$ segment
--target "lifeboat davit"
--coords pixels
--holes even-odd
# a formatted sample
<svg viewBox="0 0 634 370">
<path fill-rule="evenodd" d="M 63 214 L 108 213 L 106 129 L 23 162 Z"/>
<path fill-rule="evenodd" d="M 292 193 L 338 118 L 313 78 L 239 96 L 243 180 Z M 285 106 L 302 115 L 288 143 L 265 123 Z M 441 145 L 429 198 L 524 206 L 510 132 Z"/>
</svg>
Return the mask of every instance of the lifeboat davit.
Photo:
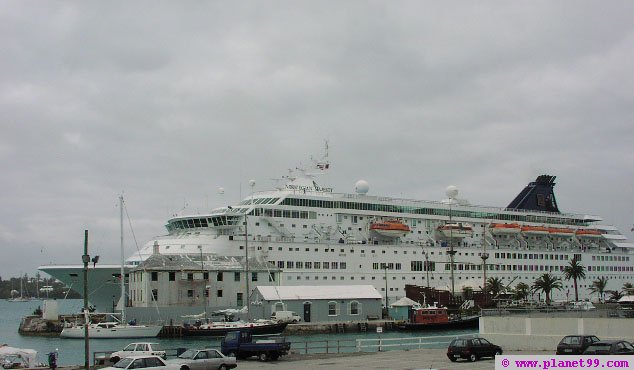
<svg viewBox="0 0 634 370">
<path fill-rule="evenodd" d="M 521 227 L 522 234 L 533 235 L 549 235 L 550 231 L 548 228 L 540 226 L 525 226 Z"/>
<path fill-rule="evenodd" d="M 573 229 L 563 228 L 549 228 L 549 234 L 553 236 L 562 237 L 571 237 L 575 235 L 575 231 Z"/>
<path fill-rule="evenodd" d="M 375 222 L 370 225 L 370 230 L 374 231 L 380 235 L 393 238 L 400 237 L 405 235 L 410 232 L 410 228 L 405 224 L 400 221 L 396 220 L 388 220 L 386 221 L 379 221 Z"/>
<path fill-rule="evenodd" d="M 580 238 L 600 238 L 602 235 L 601 231 L 597 230 L 584 229 L 580 229 L 575 232 L 575 235 Z"/>
<path fill-rule="evenodd" d="M 497 235 L 501 235 L 516 234 L 520 233 L 521 229 L 519 224 L 513 223 L 509 224 L 503 223 L 492 223 L 489 229 L 491 233 L 492 234 Z"/>
<path fill-rule="evenodd" d="M 473 233 L 473 229 L 471 225 L 464 223 L 448 223 L 437 228 L 438 232 L 442 234 L 445 238 L 454 238 L 459 239 L 472 236 Z"/>
</svg>

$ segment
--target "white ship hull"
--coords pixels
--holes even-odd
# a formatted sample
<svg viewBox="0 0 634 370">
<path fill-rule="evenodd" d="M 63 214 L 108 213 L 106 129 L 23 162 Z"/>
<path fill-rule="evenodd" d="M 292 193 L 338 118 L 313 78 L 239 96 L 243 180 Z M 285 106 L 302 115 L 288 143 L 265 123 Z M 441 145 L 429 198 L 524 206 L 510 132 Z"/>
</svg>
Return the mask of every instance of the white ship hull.
<svg viewBox="0 0 634 370">
<path fill-rule="evenodd" d="M 458 293 L 465 285 L 477 289 L 483 285 L 483 269 L 481 253 L 488 253 L 486 276 L 502 279 L 505 284 L 524 282 L 529 285 L 542 274 L 549 273 L 561 278 L 563 269 L 575 257 L 586 269 L 586 279 L 579 282 L 580 299 L 590 298 L 589 286 L 600 277 L 608 277 L 608 290 L 618 290 L 634 277 L 634 246 L 613 227 L 599 224 L 601 218 L 594 216 L 503 208 L 479 207 L 453 203 L 418 201 L 354 194 L 336 194 L 324 188 L 313 187 L 311 182 L 289 184 L 285 189 L 259 193 L 230 208 L 219 208 L 206 215 L 177 216 L 168 221 L 168 234 L 149 241 L 140 251 L 126 261 L 135 266 L 156 252 L 163 255 L 220 256 L 240 258 L 245 256 L 245 222 L 248 223 L 248 256 L 276 267 L 282 272 L 274 284 L 287 285 L 372 285 L 391 301 L 405 296 L 405 285 L 420 285 L 449 290 L 453 285 Z M 90 296 L 88 300 L 100 311 L 111 311 L 119 300 L 118 281 L 113 275 L 118 273 L 118 266 L 98 266 L 89 273 L 89 287 L 102 290 Z M 598 238 L 541 236 L 521 233 L 519 228 L 538 225 L 582 230 L 590 227 L 602 231 L 603 236 Z M 41 270 L 81 292 L 82 266 L 42 266 Z M 473 233 L 453 235 L 455 280 L 451 282 L 450 260 L 445 235 L 437 233 L 437 229 L 451 221 L 470 224 Z M 383 218 L 397 218 L 410 228 L 410 232 L 383 236 L 370 229 L 371 222 Z M 208 309 L 235 307 L 235 292 L 208 300 Z M 551 292 L 554 300 L 570 299 L 574 290 L 572 281 L 562 280 L 563 289 Z M 508 221 L 518 224 L 515 228 L 491 230 L 492 223 Z M 223 289 L 214 280 L 214 289 Z M 147 287 L 142 289 L 145 295 L 150 291 Z"/>
</svg>

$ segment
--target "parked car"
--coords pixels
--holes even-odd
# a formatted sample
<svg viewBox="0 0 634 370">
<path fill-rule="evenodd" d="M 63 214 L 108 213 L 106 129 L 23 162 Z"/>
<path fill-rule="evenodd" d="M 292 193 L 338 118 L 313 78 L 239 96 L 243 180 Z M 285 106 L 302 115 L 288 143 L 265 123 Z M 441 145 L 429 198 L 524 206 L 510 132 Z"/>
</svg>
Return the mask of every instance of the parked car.
<svg viewBox="0 0 634 370">
<path fill-rule="evenodd" d="M 586 311 L 595 310 L 596 308 L 591 302 L 587 301 L 583 301 L 581 302 L 572 302 L 569 307 L 569 309 L 574 310 L 579 310 Z"/>
<path fill-rule="evenodd" d="M 502 348 L 494 344 L 483 338 L 455 338 L 449 345 L 447 355 L 450 361 L 454 362 L 459 358 L 467 359 L 473 363 L 483 357 L 494 357 L 503 353 Z"/>
<path fill-rule="evenodd" d="M 277 312 L 273 312 L 270 318 L 275 321 L 281 322 L 296 323 L 302 320 L 301 319 L 300 317 L 296 312 L 292 311 L 275 311 Z"/>
<path fill-rule="evenodd" d="M 634 345 L 628 341 L 622 340 L 607 340 L 593 343 L 583 352 L 583 355 L 634 355 Z"/>
<path fill-rule="evenodd" d="M 161 346 L 157 343 L 138 342 L 140 343 L 131 343 L 126 346 L 123 350 L 114 352 L 110 356 L 110 360 L 113 364 L 118 362 L 119 360 L 127 357 L 134 356 L 153 355 L 162 357 L 164 360 L 166 357 L 166 353 Z"/>
<path fill-rule="evenodd" d="M 591 335 L 571 335 L 563 337 L 557 346 L 556 355 L 574 355 L 572 354 L 580 355 L 593 343 L 601 341 L 597 336 Z"/>
<path fill-rule="evenodd" d="M 165 363 L 177 365 L 180 370 L 225 370 L 237 367 L 236 357 L 229 357 L 225 356 L 217 350 L 211 349 L 191 350 L 191 349 L 184 352 L 174 359 L 167 360 Z"/>
<path fill-rule="evenodd" d="M 128 370 L 134 369 L 155 368 L 159 367 L 163 370 L 180 370 L 180 366 L 173 364 L 167 364 L 164 359 L 159 356 L 155 356 L 132 356 L 124 358 L 117 362 L 114 366 L 102 368 L 101 370 L 119 370 L 124 369 Z"/>
</svg>

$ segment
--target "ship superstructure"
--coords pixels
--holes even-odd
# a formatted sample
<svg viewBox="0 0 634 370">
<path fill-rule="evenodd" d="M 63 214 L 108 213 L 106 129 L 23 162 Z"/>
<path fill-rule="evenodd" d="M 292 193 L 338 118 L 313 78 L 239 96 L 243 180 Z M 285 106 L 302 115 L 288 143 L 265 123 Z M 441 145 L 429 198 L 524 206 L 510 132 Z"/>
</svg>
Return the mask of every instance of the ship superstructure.
<svg viewBox="0 0 634 370">
<path fill-rule="evenodd" d="M 372 285 L 390 301 L 404 297 L 406 283 L 458 291 L 465 287 L 478 288 L 483 286 L 484 268 L 488 277 L 498 277 L 506 283 L 524 282 L 530 286 L 537 277 L 546 272 L 562 277 L 564 268 L 575 257 L 587 270 L 585 280 L 579 281 L 580 298 L 588 298 L 591 282 L 601 277 L 608 277 L 608 289 L 617 289 L 633 278 L 634 263 L 631 259 L 634 245 L 613 226 L 603 225 L 601 217 L 560 212 L 554 196 L 555 176 L 542 175 L 530 184 L 505 208 L 475 206 L 457 197 L 457 190 L 451 186 L 444 201 L 426 201 L 368 195 L 368 182 L 358 181 L 353 194 L 339 193 L 317 184 L 315 175 L 297 168 L 286 179 L 285 183 L 273 190 L 253 193 L 238 204 L 214 209 L 208 214 L 174 216 L 166 222 L 167 234 L 150 240 L 140 251 L 127 259 L 129 270 L 154 254 L 228 257 L 243 258 L 248 245 L 248 256 L 275 268 L 279 275 L 276 283 L 282 285 Z M 78 278 L 70 279 L 70 267 L 46 266 L 39 268 L 76 289 L 81 285 Z M 564 289 L 553 292 L 553 299 L 574 299 L 572 282 L 563 280 Z M 102 281 L 91 281 L 91 286 L 107 287 L 108 273 L 102 271 Z M 314 167 L 319 171 L 327 170 L 330 164 L 321 162 Z M 111 303 L 117 293 L 102 293 Z"/>
</svg>

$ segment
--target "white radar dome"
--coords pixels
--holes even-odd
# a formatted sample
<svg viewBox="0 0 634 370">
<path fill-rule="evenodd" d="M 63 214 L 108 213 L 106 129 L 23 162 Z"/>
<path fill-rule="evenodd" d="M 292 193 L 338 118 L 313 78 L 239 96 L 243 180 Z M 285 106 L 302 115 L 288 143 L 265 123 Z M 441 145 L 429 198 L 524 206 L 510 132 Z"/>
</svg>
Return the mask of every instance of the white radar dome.
<svg viewBox="0 0 634 370">
<path fill-rule="evenodd" d="M 446 194 L 449 199 L 454 199 L 457 197 L 458 193 L 459 192 L 457 187 L 453 185 L 449 185 L 446 189 Z"/>
<path fill-rule="evenodd" d="M 360 180 L 356 182 L 354 189 L 357 194 L 367 194 L 369 190 L 369 185 L 367 181 L 363 180 Z"/>
</svg>

